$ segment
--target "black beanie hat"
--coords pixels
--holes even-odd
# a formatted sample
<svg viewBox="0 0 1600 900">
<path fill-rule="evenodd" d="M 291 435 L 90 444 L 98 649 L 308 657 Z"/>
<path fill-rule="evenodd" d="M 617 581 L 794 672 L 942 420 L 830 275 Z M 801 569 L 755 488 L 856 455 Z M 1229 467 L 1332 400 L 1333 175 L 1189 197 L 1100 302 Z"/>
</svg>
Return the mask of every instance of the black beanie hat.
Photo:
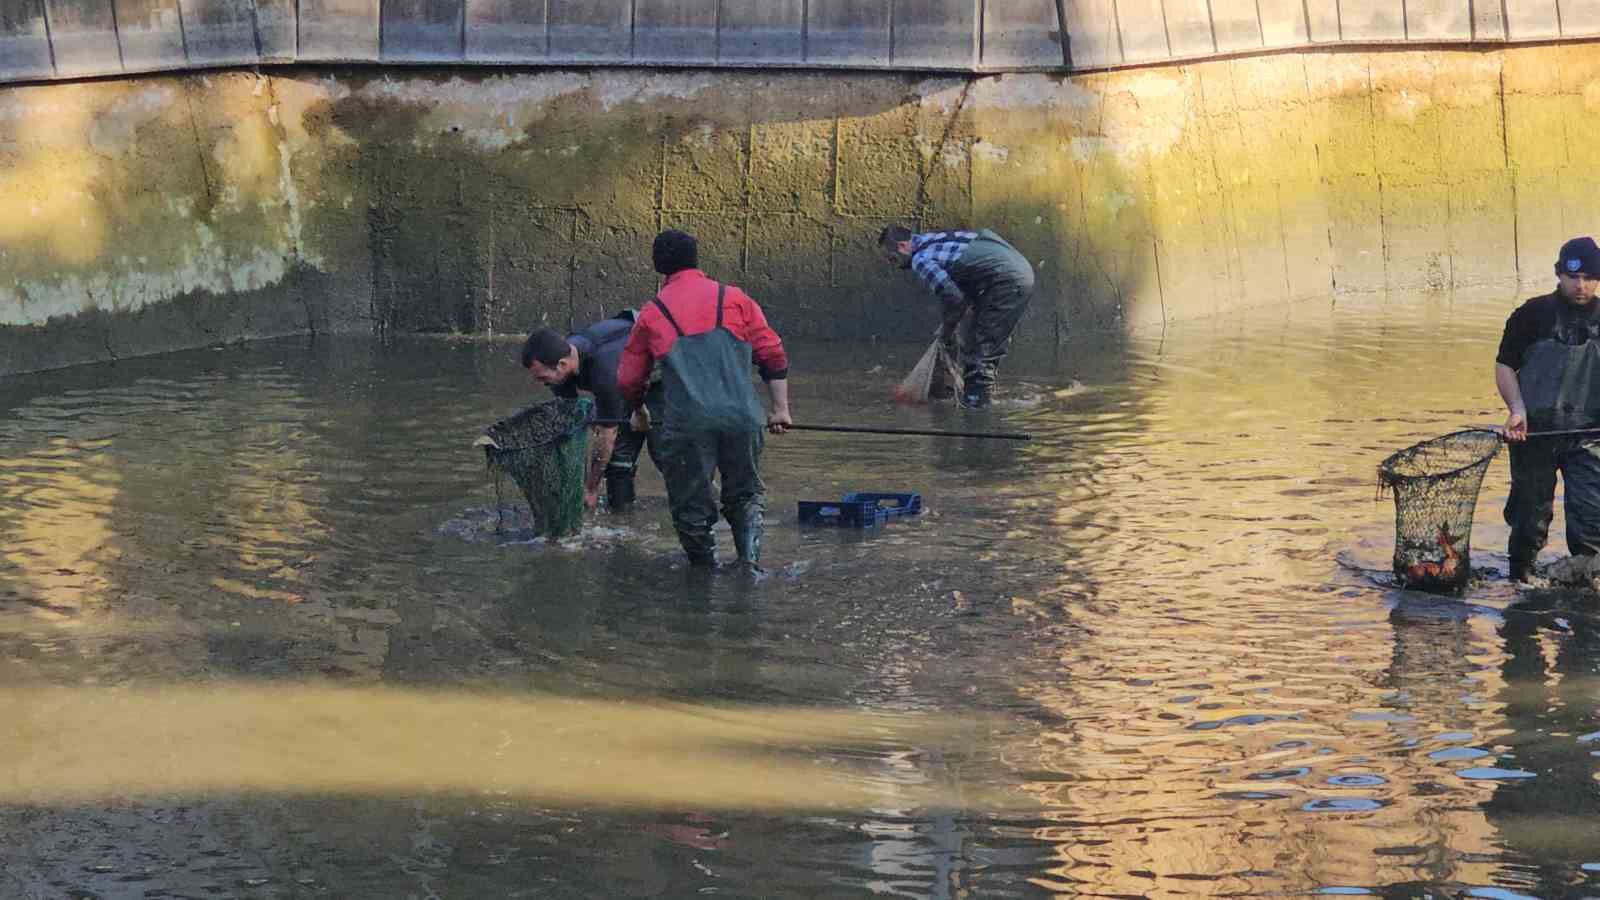
<svg viewBox="0 0 1600 900">
<path fill-rule="evenodd" d="M 681 270 L 697 268 L 698 264 L 696 238 L 680 230 L 668 230 L 660 233 L 653 242 L 652 253 L 654 270 L 663 275 L 671 275 Z"/>
<path fill-rule="evenodd" d="M 1594 276 L 1600 276 L 1600 248 L 1591 237 L 1585 236 L 1568 240 L 1560 249 L 1557 265 L 1558 273 L 1571 274 L 1582 273 Z"/>
</svg>

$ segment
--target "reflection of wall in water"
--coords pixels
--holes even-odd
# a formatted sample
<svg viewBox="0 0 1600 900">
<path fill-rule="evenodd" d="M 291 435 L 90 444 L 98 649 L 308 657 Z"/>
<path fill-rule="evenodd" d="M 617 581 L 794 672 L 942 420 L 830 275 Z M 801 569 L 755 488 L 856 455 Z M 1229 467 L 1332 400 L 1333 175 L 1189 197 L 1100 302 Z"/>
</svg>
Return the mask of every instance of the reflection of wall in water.
<svg viewBox="0 0 1600 900">
<path fill-rule="evenodd" d="M 1600 760 L 1591 754 L 1598 745 L 1582 740 L 1600 730 L 1596 699 L 1600 684 L 1600 619 L 1596 619 L 1593 595 L 1554 591 L 1533 593 L 1509 609 L 1502 629 L 1507 655 L 1503 667 L 1505 686 L 1502 692 L 1504 721 L 1510 732 L 1499 740 L 1514 752 L 1494 764 L 1504 768 L 1532 772 L 1536 777 L 1499 783 L 1484 808 L 1514 860 L 1532 867 L 1539 881 L 1534 891 L 1543 897 L 1561 895 L 1588 878 L 1578 866 L 1594 863 L 1594 849 L 1600 845 Z"/>
</svg>

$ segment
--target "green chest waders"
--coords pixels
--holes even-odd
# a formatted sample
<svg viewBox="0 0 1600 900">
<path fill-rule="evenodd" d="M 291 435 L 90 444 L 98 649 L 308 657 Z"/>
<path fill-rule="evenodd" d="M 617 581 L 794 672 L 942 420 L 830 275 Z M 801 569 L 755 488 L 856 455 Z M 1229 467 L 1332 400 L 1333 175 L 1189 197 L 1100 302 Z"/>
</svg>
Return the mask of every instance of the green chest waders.
<svg viewBox="0 0 1600 900">
<path fill-rule="evenodd" d="M 659 297 L 653 302 L 679 335 L 662 361 L 662 382 L 665 410 L 661 448 L 674 524 L 686 552 L 694 563 L 714 559 L 715 545 L 712 531 L 716 518 L 716 505 L 711 494 L 711 472 L 720 474 L 722 513 L 729 521 L 740 559 L 758 562 L 765 498 L 758 468 L 766 413 L 751 383 L 752 348 L 722 326 L 726 285 L 718 285 L 716 327 L 706 332 L 687 336 Z"/>
<path fill-rule="evenodd" d="M 984 229 L 949 267 L 950 275 L 972 304 L 973 312 L 962 324 L 960 347 L 964 381 L 986 395 L 1009 348 L 1012 335 L 1026 310 L 1034 289 L 1035 275 L 1032 266 L 1024 256 L 995 232 Z"/>
<path fill-rule="evenodd" d="M 1562 476 L 1568 550 L 1575 555 L 1600 552 L 1600 447 L 1582 437 L 1536 437 L 1510 445 L 1511 487 L 1504 516 L 1511 530 L 1508 552 L 1513 578 L 1526 575 L 1546 542 L 1553 512 L 1557 472 Z M 1531 431 L 1582 429 L 1600 425 L 1600 316 L 1576 313 L 1563 302 L 1555 326 L 1529 348 L 1517 376 Z"/>
<path fill-rule="evenodd" d="M 1600 424 L 1600 317 L 1575 314 L 1564 302 L 1556 323 L 1549 332 L 1531 346 L 1517 375 L 1529 422 L 1532 431 L 1582 429 Z"/>
<path fill-rule="evenodd" d="M 765 423 L 764 410 L 750 382 L 749 373 L 752 362 L 752 348 L 722 326 L 726 285 L 718 285 L 716 327 L 704 333 L 686 336 L 667 307 L 658 297 L 653 302 L 679 336 L 662 361 L 662 377 L 666 415 L 665 429 L 698 432 L 731 432 L 761 429 Z"/>
</svg>

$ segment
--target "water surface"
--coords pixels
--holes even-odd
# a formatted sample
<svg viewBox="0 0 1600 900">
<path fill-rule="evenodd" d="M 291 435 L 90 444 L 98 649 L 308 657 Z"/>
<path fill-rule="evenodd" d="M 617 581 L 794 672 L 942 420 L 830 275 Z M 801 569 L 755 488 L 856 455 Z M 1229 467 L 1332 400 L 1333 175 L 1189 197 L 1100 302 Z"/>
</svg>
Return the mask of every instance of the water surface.
<svg viewBox="0 0 1600 900">
<path fill-rule="evenodd" d="M 1491 467 L 1479 506 L 1472 561 L 1490 575 L 1460 601 L 1387 587 L 1393 507 L 1376 494 L 1375 465 L 1387 453 L 1430 435 L 1501 419 L 1490 367 L 1508 296 L 1315 302 L 1016 356 L 992 412 L 895 409 L 886 398 L 920 347 L 794 346 L 796 414 L 802 421 L 1031 431 L 1032 444 L 794 433 L 768 440 L 769 577 L 701 576 L 682 567 L 654 471 L 647 463 L 638 514 L 597 518 L 580 538 L 551 546 L 496 527 L 495 496 L 471 442 L 478 428 L 537 395 L 505 342 L 290 340 L 11 378 L 0 386 L 0 897 L 347 897 L 1269 895 L 1575 896 L 1600 890 L 1595 697 L 1600 617 L 1581 595 L 1512 592 L 1503 581 L 1505 461 Z M 871 534 L 797 528 L 794 503 L 855 490 L 920 490 L 929 512 Z"/>
</svg>

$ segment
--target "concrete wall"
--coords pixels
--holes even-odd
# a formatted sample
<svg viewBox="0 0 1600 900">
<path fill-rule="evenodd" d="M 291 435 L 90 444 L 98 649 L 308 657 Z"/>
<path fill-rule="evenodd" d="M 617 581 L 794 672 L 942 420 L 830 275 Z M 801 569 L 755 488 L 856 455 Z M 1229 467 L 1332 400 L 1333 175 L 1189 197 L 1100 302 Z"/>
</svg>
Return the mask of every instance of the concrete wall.
<svg viewBox="0 0 1600 900">
<path fill-rule="evenodd" d="M 706 269 L 750 288 L 786 335 L 843 340 L 918 340 L 934 321 L 915 281 L 874 261 L 869 240 L 884 223 L 996 226 L 1038 264 L 1041 292 L 1022 330 L 1028 340 L 1053 340 L 1071 328 L 1122 328 L 1343 291 L 1411 290 L 1544 280 L 1560 239 L 1597 228 L 1591 202 L 1600 150 L 1576 127 L 1600 100 L 1600 47 L 1573 45 L 1479 52 L 1295 54 L 1093 75 L 918 78 L 903 75 L 563 72 L 457 77 L 329 71 L 278 75 L 220 74 L 12 88 L 0 98 L 0 373 L 305 330 L 523 331 L 540 322 L 579 323 L 647 298 L 654 289 L 647 244 L 660 226 L 684 227 L 702 236 Z"/>
<path fill-rule="evenodd" d="M 934 313 L 912 278 L 876 263 L 869 240 L 884 223 L 996 226 L 1037 263 L 1041 288 L 1021 334 L 1048 341 L 1071 329 L 1118 329 L 1345 291 L 1415 290 L 1547 281 L 1554 250 L 1567 235 L 1597 230 L 1592 207 L 1600 150 L 1579 126 L 1600 102 L 1600 47 L 1584 44 L 1469 52 L 1303 53 L 1078 76 L 927 77 L 889 74 L 594 71 L 460 75 L 337 70 L 171 76 L 0 91 L 0 373 L 309 329 L 522 332 L 538 322 L 580 323 L 651 296 L 648 241 L 660 226 L 685 227 L 703 237 L 705 267 L 761 298 L 781 331 L 799 338 L 917 340 L 933 330 Z"/>
<path fill-rule="evenodd" d="M 0 4 L 0 81 L 44 80 L 192 68 L 328 62 L 550 66 L 586 65 L 907 69 L 983 72 L 1034 70 L 1077 71 L 1288 48 L 1408 43 L 1488 44 L 1600 37 L 1600 4 L 1568 0 L 971 0 L 7 0 Z"/>
</svg>

